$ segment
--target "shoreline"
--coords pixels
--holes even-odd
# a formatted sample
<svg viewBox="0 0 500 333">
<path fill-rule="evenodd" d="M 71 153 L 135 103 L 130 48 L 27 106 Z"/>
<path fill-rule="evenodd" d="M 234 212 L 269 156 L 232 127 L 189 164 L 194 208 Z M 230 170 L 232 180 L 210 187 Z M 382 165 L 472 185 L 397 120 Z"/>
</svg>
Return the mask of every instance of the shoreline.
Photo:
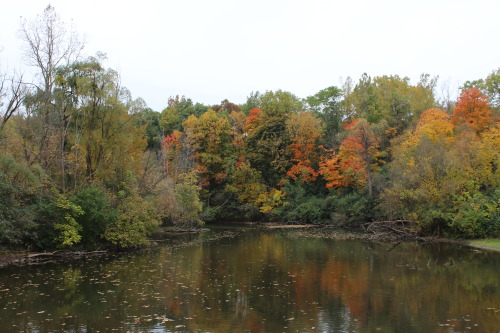
<svg viewBox="0 0 500 333">
<path fill-rule="evenodd" d="M 432 242 L 453 243 L 481 250 L 500 252 L 500 246 L 480 244 L 481 240 L 465 240 L 434 237 L 409 237 L 394 233 L 388 232 L 380 232 L 372 233 L 361 229 L 355 231 L 346 228 L 309 224 L 295 224 L 291 225 L 275 224 L 246 223 L 241 225 L 249 225 L 266 230 L 280 230 L 293 232 L 294 236 L 315 238 L 353 240 L 355 239 L 379 242 L 410 241 L 415 241 L 423 243 Z M 51 252 L 33 252 L 26 250 L 11 251 L 7 250 L 0 252 L 0 268 L 17 265 L 19 266 L 48 263 L 99 255 L 106 255 L 116 252 L 108 249 L 99 251 L 91 250 L 86 251 L 72 250 L 58 250 Z M 158 245 L 159 240 L 152 239 L 147 246 L 126 251 L 140 251 L 141 249 L 150 248 Z M 164 233 L 180 234 L 187 233 L 193 233 L 195 230 L 180 230 L 163 230 Z M 196 232 L 200 232 L 210 230 L 205 228 L 196 230 Z"/>
<path fill-rule="evenodd" d="M 500 247 L 498 246 L 492 246 L 479 244 L 469 241 L 464 245 L 470 246 L 470 247 L 479 249 L 492 251 L 499 252 L 500 252 Z"/>
</svg>

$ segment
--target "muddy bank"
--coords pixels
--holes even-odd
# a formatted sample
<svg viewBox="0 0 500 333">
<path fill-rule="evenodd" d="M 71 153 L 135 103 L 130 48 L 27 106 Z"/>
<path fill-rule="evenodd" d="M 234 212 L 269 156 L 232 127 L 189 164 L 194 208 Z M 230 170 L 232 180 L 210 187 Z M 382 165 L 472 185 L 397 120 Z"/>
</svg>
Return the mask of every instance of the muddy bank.
<svg viewBox="0 0 500 333">
<path fill-rule="evenodd" d="M 284 225 L 276 224 L 272 224 L 270 225 L 264 225 L 263 227 L 267 229 L 306 229 L 317 228 L 321 228 L 321 226 L 319 225 L 306 224 L 302 225 L 298 224 L 294 225 Z"/>
<path fill-rule="evenodd" d="M 57 250 L 59 251 L 47 252 L 27 252 L 27 251 L 7 253 L 0 254 L 0 267 L 11 265 L 26 265 L 39 264 L 59 261 L 68 260 L 80 259 L 84 257 L 103 255 L 106 255 L 110 253 L 108 250 L 86 251 Z"/>
</svg>

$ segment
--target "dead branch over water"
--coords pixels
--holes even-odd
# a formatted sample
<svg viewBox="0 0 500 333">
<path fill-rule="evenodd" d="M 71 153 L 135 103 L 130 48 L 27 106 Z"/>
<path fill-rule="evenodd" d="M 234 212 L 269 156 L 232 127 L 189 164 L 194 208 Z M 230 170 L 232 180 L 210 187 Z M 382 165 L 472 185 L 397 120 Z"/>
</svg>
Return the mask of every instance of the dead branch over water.
<svg viewBox="0 0 500 333">
<path fill-rule="evenodd" d="M 419 232 L 417 226 L 414 222 L 407 220 L 392 220 L 390 221 L 376 221 L 363 224 L 362 226 L 365 232 L 374 235 L 379 235 L 383 236 L 388 234 L 394 236 L 399 240 L 414 240 L 424 242 L 436 241 L 439 237 L 430 236 L 422 237 Z"/>
</svg>

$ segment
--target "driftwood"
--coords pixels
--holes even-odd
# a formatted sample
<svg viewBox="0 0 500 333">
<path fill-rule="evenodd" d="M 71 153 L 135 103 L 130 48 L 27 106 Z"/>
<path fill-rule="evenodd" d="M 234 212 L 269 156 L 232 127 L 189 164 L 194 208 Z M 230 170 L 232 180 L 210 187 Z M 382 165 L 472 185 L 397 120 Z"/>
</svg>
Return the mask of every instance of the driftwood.
<svg viewBox="0 0 500 333">
<path fill-rule="evenodd" d="M 167 229 L 162 231 L 162 233 L 167 233 L 165 234 L 172 233 L 198 233 L 208 231 L 210 230 L 206 228 L 195 228 L 185 229 L 179 228 L 177 229 Z"/>
<path fill-rule="evenodd" d="M 362 224 L 365 231 L 369 233 L 376 234 L 389 233 L 395 235 L 397 239 L 406 240 L 415 240 L 425 242 L 433 241 L 437 239 L 434 237 L 421 237 L 418 231 L 414 222 L 407 220 L 393 220 L 391 221 L 378 221 Z"/>
</svg>

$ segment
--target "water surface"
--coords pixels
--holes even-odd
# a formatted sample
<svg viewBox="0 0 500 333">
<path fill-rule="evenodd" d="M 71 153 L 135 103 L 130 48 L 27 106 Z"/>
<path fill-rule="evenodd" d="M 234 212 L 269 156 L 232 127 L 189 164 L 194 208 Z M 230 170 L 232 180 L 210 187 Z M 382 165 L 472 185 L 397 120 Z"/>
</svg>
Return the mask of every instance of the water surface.
<svg viewBox="0 0 500 333">
<path fill-rule="evenodd" d="M 201 242 L 221 230 L 213 230 L 205 234 L 192 236 L 196 241 L 181 247 L 162 246 L 140 253 L 94 258 L 76 261 L 21 267 L 7 267 L 0 270 L 0 332 L 295 332 L 500 332 L 500 254 L 480 251 L 451 244 L 377 244 L 363 241 L 305 238 L 294 236 L 293 232 L 236 229 L 239 235 Z"/>
</svg>

